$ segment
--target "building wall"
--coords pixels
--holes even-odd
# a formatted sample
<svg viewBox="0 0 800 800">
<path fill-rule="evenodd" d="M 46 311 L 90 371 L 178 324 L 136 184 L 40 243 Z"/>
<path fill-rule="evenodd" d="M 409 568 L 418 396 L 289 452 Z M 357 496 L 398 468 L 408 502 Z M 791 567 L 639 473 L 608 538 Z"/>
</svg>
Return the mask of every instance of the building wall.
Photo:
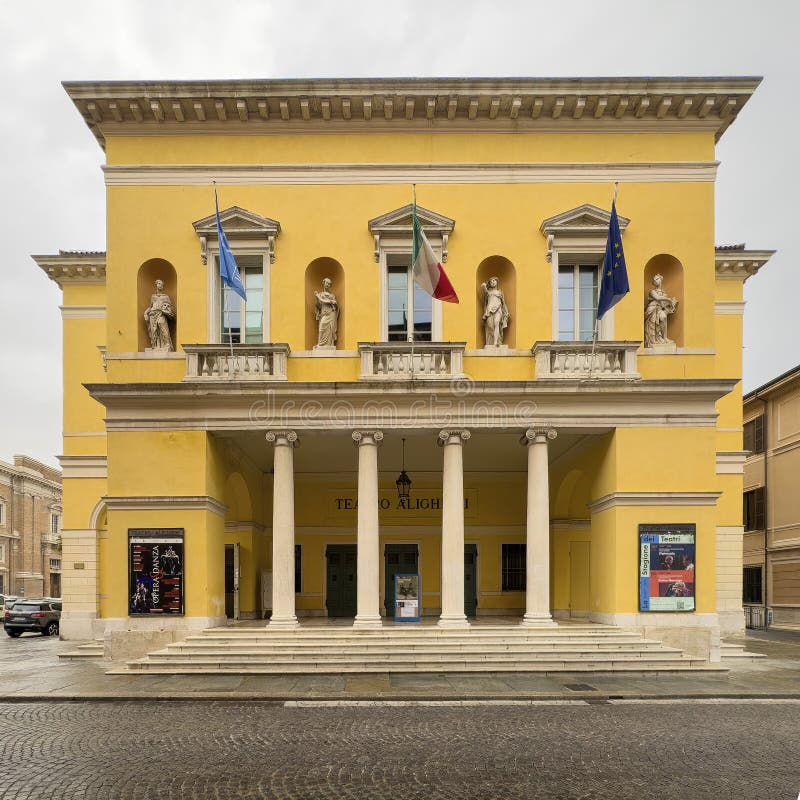
<svg viewBox="0 0 800 800">
<path fill-rule="evenodd" d="M 31 597 L 60 596 L 61 552 L 60 542 L 62 509 L 61 477 L 59 471 L 26 456 L 14 456 L 14 464 L 0 463 L 0 503 L 3 507 L 0 517 L 0 574 L 3 585 L 1 593 Z M 53 515 L 57 517 L 57 531 L 52 533 Z"/>
<path fill-rule="evenodd" d="M 747 459 L 744 478 L 744 491 L 766 486 L 766 530 L 745 532 L 744 566 L 761 566 L 766 592 L 766 603 L 772 612 L 773 628 L 800 628 L 800 500 L 797 496 L 796 477 L 800 468 L 800 374 L 793 373 L 761 392 L 757 390 L 745 399 L 744 418 L 748 421 L 766 412 L 765 453 L 754 453 Z"/>
</svg>

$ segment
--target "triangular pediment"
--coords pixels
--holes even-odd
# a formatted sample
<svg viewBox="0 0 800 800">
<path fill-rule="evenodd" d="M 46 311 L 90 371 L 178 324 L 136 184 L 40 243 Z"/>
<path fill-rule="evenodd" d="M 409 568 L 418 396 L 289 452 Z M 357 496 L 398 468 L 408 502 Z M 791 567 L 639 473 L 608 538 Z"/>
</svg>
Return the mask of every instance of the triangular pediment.
<svg viewBox="0 0 800 800">
<path fill-rule="evenodd" d="M 232 206 L 220 212 L 220 217 L 225 234 L 229 237 L 236 236 L 275 236 L 281 231 L 280 223 L 276 220 L 262 216 L 237 206 Z M 217 230 L 216 215 L 212 214 L 193 223 L 193 227 L 198 235 L 209 237 L 216 236 Z"/>
<path fill-rule="evenodd" d="M 610 212 L 592 204 L 586 203 L 548 218 L 543 221 L 540 227 L 541 232 L 545 235 L 562 234 L 568 233 L 572 235 L 595 235 L 602 232 L 607 232 L 610 220 Z M 631 220 L 618 214 L 620 230 L 624 231 Z"/>
<path fill-rule="evenodd" d="M 410 233 L 412 229 L 412 203 L 399 208 L 372 219 L 368 223 L 369 231 L 374 234 Z M 455 226 L 455 220 L 418 205 L 416 207 L 417 216 L 425 232 L 434 232 L 442 234 L 450 234 Z"/>
</svg>

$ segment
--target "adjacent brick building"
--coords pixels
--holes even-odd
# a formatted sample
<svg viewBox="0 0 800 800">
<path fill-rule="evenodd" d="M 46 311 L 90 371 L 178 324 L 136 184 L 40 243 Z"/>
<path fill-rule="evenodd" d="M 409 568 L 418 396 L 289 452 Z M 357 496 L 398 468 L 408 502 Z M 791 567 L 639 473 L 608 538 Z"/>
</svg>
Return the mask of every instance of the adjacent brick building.
<svg viewBox="0 0 800 800">
<path fill-rule="evenodd" d="M 29 457 L 16 455 L 13 465 L 0 460 L 0 593 L 29 596 L 61 596 L 61 549 L 60 540 L 62 505 L 61 472 Z"/>
</svg>

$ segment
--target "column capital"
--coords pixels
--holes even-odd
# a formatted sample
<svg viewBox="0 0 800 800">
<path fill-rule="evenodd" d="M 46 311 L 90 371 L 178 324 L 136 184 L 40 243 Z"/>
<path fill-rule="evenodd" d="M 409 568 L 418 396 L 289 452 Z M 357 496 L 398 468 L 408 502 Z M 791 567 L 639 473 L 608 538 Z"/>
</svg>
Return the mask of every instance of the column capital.
<svg viewBox="0 0 800 800">
<path fill-rule="evenodd" d="M 463 429 L 444 429 L 439 432 L 437 442 L 441 446 L 452 444 L 456 444 L 460 445 L 471 438 L 471 434 L 469 430 Z"/>
<path fill-rule="evenodd" d="M 520 442 L 524 447 L 534 443 L 547 443 L 548 440 L 554 440 L 557 436 L 557 431 L 551 427 L 547 426 L 528 428 L 521 437 Z"/>
<path fill-rule="evenodd" d="M 379 445 L 385 437 L 381 430 L 356 430 L 352 432 L 352 438 L 355 445 L 359 447 L 363 445 Z"/>
<path fill-rule="evenodd" d="M 266 432 L 266 440 L 275 447 L 284 446 L 296 448 L 300 445 L 298 434 L 292 430 L 275 430 Z"/>
</svg>

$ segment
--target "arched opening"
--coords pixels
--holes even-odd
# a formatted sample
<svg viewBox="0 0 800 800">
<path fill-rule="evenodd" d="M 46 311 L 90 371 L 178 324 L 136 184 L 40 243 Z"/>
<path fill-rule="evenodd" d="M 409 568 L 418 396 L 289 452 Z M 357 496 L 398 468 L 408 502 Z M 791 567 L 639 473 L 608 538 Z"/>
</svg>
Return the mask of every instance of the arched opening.
<svg viewBox="0 0 800 800">
<path fill-rule="evenodd" d="M 516 348 L 516 271 L 512 262 L 503 256 L 494 255 L 484 259 L 477 268 L 476 283 L 477 297 L 476 322 L 476 347 L 481 348 L 486 344 L 484 317 L 485 300 L 482 284 L 488 282 L 492 277 L 496 277 L 500 288 L 503 292 L 510 316 L 508 324 L 503 333 L 503 344 L 511 348 Z"/>
<path fill-rule="evenodd" d="M 144 313 L 150 306 L 152 297 L 155 292 L 155 286 L 157 279 L 164 283 L 164 293 L 168 295 L 175 313 L 174 317 L 168 320 L 169 331 L 173 350 L 177 350 L 178 344 L 177 329 L 178 313 L 178 286 L 176 270 L 170 262 L 160 258 L 154 258 L 146 261 L 139 268 L 137 278 L 137 312 L 138 350 L 142 352 L 151 346 L 148 330 L 148 326 L 144 319 Z"/>
<path fill-rule="evenodd" d="M 305 273 L 305 306 L 306 310 L 305 339 L 306 349 L 311 350 L 318 342 L 318 324 L 315 311 L 315 292 L 322 291 L 323 279 L 328 278 L 333 282 L 330 290 L 336 297 L 339 309 L 338 326 L 336 344 L 337 349 L 346 349 L 345 328 L 346 317 L 345 310 L 345 278 L 343 266 L 336 260 L 330 257 L 320 257 L 309 263 Z"/>
<path fill-rule="evenodd" d="M 654 288 L 653 279 L 657 274 L 662 276 L 661 290 L 670 298 L 674 298 L 678 301 L 675 312 L 667 316 L 667 337 L 674 342 L 677 347 L 684 347 L 684 318 L 685 314 L 684 297 L 684 273 L 682 264 L 678 259 L 669 254 L 660 254 L 653 257 L 647 262 L 644 272 L 644 306 L 645 312 L 650 301 L 650 293 Z"/>
<path fill-rule="evenodd" d="M 253 518 L 252 504 L 248 487 L 246 481 L 240 473 L 234 472 L 228 475 L 226 482 L 224 499 L 227 507 L 226 516 L 226 522 L 250 522 Z"/>
</svg>

